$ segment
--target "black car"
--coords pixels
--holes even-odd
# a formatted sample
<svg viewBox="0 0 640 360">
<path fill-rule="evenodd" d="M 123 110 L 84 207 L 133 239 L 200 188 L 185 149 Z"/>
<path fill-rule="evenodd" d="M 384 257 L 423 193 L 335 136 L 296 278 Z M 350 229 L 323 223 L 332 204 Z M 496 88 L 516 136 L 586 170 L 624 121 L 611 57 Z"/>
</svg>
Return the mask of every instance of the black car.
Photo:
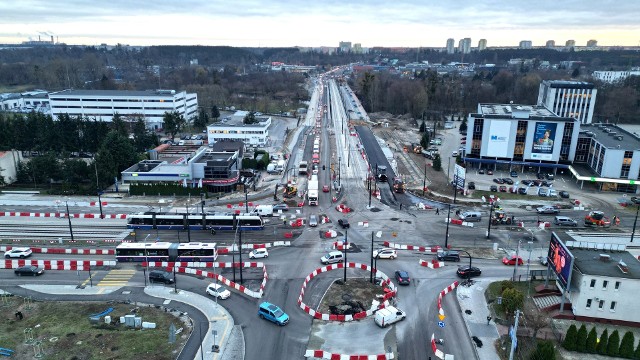
<svg viewBox="0 0 640 360">
<path fill-rule="evenodd" d="M 481 275 L 481 271 L 479 268 L 471 266 L 462 266 L 458 268 L 457 273 L 457 274 L 460 278 L 467 279 L 472 277 L 476 277 Z"/>
<path fill-rule="evenodd" d="M 502 178 L 503 182 L 509 185 L 513 185 L 514 183 L 514 181 L 510 178 L 503 178 L 503 180 Z"/>
<path fill-rule="evenodd" d="M 277 204 L 273 205 L 273 211 L 277 211 L 280 210 L 285 211 L 289 211 L 289 207 L 288 205 L 284 203 L 279 203 L 281 204 Z"/>
<path fill-rule="evenodd" d="M 491 185 L 490 187 L 490 191 L 492 192 L 496 192 L 498 191 L 498 187 L 495 185 Z"/>
<path fill-rule="evenodd" d="M 518 177 L 518 173 L 515 171 L 511 171 L 510 174 L 510 176 L 515 178 Z"/>
<path fill-rule="evenodd" d="M 442 251 L 444 252 L 439 252 L 437 255 L 437 259 L 440 261 L 450 261 L 459 262 L 460 260 L 460 256 L 458 252 L 456 251 Z"/>
<path fill-rule="evenodd" d="M 166 284 L 171 284 L 175 281 L 174 280 L 172 273 L 165 271 L 157 270 L 153 270 L 149 272 L 149 281 L 152 282 L 158 282 Z"/>
<path fill-rule="evenodd" d="M 338 220 L 338 224 L 344 229 L 346 228 L 350 228 L 350 225 L 348 219 L 343 218 Z"/>
<path fill-rule="evenodd" d="M 475 188 L 475 183 L 473 182 L 469 182 L 467 185 L 468 189 L 470 190 L 474 190 Z"/>
<path fill-rule="evenodd" d="M 527 186 L 533 183 L 533 181 L 529 180 L 523 180 L 520 182 L 524 185 L 528 185 Z"/>
<path fill-rule="evenodd" d="M 545 178 L 545 175 L 541 173 L 537 173 L 536 175 L 537 179 L 541 180 Z"/>
<path fill-rule="evenodd" d="M 483 169 L 479 169 L 478 172 L 478 174 L 485 174 L 485 170 Z"/>
<path fill-rule="evenodd" d="M 518 193 L 522 195 L 526 195 L 527 193 L 527 188 L 519 188 L 518 191 Z"/>
<path fill-rule="evenodd" d="M 14 273 L 19 276 L 38 276 L 43 274 L 44 273 L 44 269 L 33 265 L 26 265 L 28 266 L 23 266 L 18 268 L 14 270 Z"/>
<path fill-rule="evenodd" d="M 407 272 L 403 270 L 399 270 L 395 271 L 395 278 L 399 285 L 409 285 L 410 283 L 410 278 L 408 272 Z"/>
<path fill-rule="evenodd" d="M 569 192 L 565 191 L 561 191 L 558 193 L 561 198 L 569 198 L 570 196 Z"/>
<path fill-rule="evenodd" d="M 501 178 L 494 178 L 493 181 L 494 182 L 498 184 L 504 184 L 504 180 Z"/>
</svg>

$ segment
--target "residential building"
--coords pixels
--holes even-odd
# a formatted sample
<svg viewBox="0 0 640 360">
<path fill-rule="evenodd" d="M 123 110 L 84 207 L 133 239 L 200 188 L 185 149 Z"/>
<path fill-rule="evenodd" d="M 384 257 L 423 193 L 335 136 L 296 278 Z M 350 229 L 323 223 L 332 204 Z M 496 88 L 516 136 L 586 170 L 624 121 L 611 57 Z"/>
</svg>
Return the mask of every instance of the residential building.
<svg viewBox="0 0 640 360">
<path fill-rule="evenodd" d="M 246 145 L 259 146 L 266 146 L 269 140 L 269 128 L 272 121 L 271 117 L 257 116 L 255 117 L 258 122 L 253 124 L 244 124 L 244 119 L 248 112 L 246 111 L 238 111 L 228 120 L 224 120 L 219 123 L 215 123 L 207 126 L 207 130 L 208 142 L 210 145 L 222 140 L 230 139 L 243 141 Z"/>
<path fill-rule="evenodd" d="M 596 47 L 597 47 L 597 40 L 591 39 L 590 41 L 589 39 L 586 46 L 591 48 Z"/>
<path fill-rule="evenodd" d="M 446 44 L 446 48 L 447 54 L 454 54 L 455 52 L 455 40 L 452 38 L 448 38 Z"/>
<path fill-rule="evenodd" d="M 548 48 L 554 48 L 555 46 L 555 41 L 553 40 L 549 40 L 547 41 L 545 46 Z"/>
<path fill-rule="evenodd" d="M 568 50 L 569 49 L 575 48 L 575 40 L 567 40 L 565 44 L 565 46 Z"/>
<path fill-rule="evenodd" d="M 486 50 L 487 46 L 487 40 L 485 39 L 480 39 L 478 45 L 478 51 L 481 51 Z"/>
<path fill-rule="evenodd" d="M 132 121 L 140 117 L 145 121 L 147 128 L 157 130 L 163 128 L 163 117 L 165 113 L 175 111 L 189 120 L 196 116 L 198 107 L 197 94 L 191 94 L 184 91 L 180 92 L 173 90 L 155 90 L 139 91 L 117 90 L 65 90 L 48 94 L 52 114 L 54 118 L 60 115 L 65 114 L 90 118 L 99 121 L 106 121 L 110 122 L 115 114 L 119 114 L 125 121 Z"/>
<path fill-rule="evenodd" d="M 580 125 L 576 119 L 558 116 L 544 106 L 508 104 L 478 104 L 478 111 L 468 115 L 467 142 L 465 148 L 464 162 L 476 167 L 488 167 L 492 169 L 515 171 L 530 169 L 553 171 L 558 168 L 567 168 L 574 158 Z"/>
<path fill-rule="evenodd" d="M 595 71 L 592 73 L 592 77 L 597 80 L 608 83 L 615 83 L 622 82 L 630 76 L 640 76 L 640 67 L 635 67 L 628 71 Z"/>
<path fill-rule="evenodd" d="M 537 104 L 545 106 L 561 117 L 572 117 L 578 119 L 581 124 L 590 124 L 592 121 L 596 98 L 597 90 L 593 84 L 585 82 L 571 81 L 544 80 L 540 85 Z"/>
<path fill-rule="evenodd" d="M 339 51 L 343 53 L 347 53 L 351 52 L 352 43 L 350 42 L 346 42 L 342 41 L 340 42 L 339 43 Z"/>
<path fill-rule="evenodd" d="M 467 54 L 470 53 L 471 47 L 471 39 L 469 38 L 459 39 L 458 49 L 458 53 L 459 52 L 463 54 Z"/>
<path fill-rule="evenodd" d="M 519 47 L 521 49 L 531 49 L 532 47 L 532 41 L 528 40 L 522 40 L 521 42 L 520 40 Z"/>
<path fill-rule="evenodd" d="M 353 53 L 358 54 L 363 54 L 364 52 L 363 48 L 362 47 L 361 43 L 356 43 L 354 44 L 353 45 L 353 50 L 352 48 Z"/>
</svg>

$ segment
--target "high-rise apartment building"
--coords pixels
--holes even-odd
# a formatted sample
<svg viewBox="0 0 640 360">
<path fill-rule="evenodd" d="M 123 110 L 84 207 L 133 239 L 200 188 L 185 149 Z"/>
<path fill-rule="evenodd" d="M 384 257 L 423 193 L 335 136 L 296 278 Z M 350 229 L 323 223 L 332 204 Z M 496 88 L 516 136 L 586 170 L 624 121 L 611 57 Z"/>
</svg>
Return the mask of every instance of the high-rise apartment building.
<svg viewBox="0 0 640 360">
<path fill-rule="evenodd" d="M 455 40 L 452 38 L 448 38 L 446 44 L 446 48 L 447 54 L 453 54 L 455 51 Z"/>
<path fill-rule="evenodd" d="M 351 50 L 352 45 L 351 42 L 346 42 L 342 41 L 340 42 L 339 43 L 339 51 L 343 53 L 349 53 Z"/>
<path fill-rule="evenodd" d="M 555 41 L 553 40 L 548 40 L 546 43 L 546 47 L 549 48 L 554 48 L 555 46 Z"/>
<path fill-rule="evenodd" d="M 521 49 L 531 49 L 532 47 L 532 41 L 528 40 L 522 40 L 521 42 L 520 40 L 519 47 Z"/>
<path fill-rule="evenodd" d="M 587 47 L 597 47 L 597 40 L 593 39 L 592 39 L 587 42 Z"/>
<path fill-rule="evenodd" d="M 575 40 L 567 40 L 565 44 L 565 47 L 568 48 L 574 48 L 575 46 Z"/>
<path fill-rule="evenodd" d="M 470 53 L 471 47 L 471 39 L 469 38 L 459 39 L 458 50 L 459 52 L 465 54 L 466 54 Z"/>
<path fill-rule="evenodd" d="M 576 118 L 582 124 L 590 124 L 592 121 L 596 98 L 597 90 L 593 84 L 585 82 L 569 81 L 545 80 L 540 85 L 537 104 L 545 106 L 559 116 L 564 117 Z"/>
<path fill-rule="evenodd" d="M 486 50 L 487 46 L 487 40 L 485 39 L 480 39 L 478 45 L 478 51 L 481 51 Z"/>
</svg>

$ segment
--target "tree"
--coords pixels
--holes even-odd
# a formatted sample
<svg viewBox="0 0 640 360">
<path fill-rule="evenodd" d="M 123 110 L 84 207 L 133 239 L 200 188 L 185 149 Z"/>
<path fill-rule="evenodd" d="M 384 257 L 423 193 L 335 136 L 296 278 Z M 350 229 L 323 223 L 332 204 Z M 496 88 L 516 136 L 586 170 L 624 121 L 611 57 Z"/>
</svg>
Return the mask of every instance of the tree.
<svg viewBox="0 0 640 360">
<path fill-rule="evenodd" d="M 638 345 L 635 350 L 634 354 L 633 359 L 640 359 L 640 343 L 639 341 Z"/>
<path fill-rule="evenodd" d="M 606 355 L 606 351 L 608 343 L 608 331 L 606 328 L 601 335 L 600 340 L 596 348 L 598 354 L 605 355 Z"/>
<path fill-rule="evenodd" d="M 206 126 L 209 122 L 209 117 L 207 113 L 203 107 L 199 111 L 198 115 L 194 120 L 194 127 L 199 128 L 205 128 Z"/>
<path fill-rule="evenodd" d="M 586 341 L 586 345 L 585 350 L 588 353 L 596 353 L 597 339 L 597 332 L 594 325 L 588 334 Z"/>
<path fill-rule="evenodd" d="M 436 154 L 434 158 L 432 166 L 435 171 L 441 171 L 442 169 L 442 164 L 441 159 L 439 154 Z"/>
<path fill-rule="evenodd" d="M 620 345 L 620 341 L 619 334 L 618 330 L 614 330 L 608 340 L 607 349 L 606 348 L 606 353 L 608 356 L 615 357 L 619 355 Z"/>
<path fill-rule="evenodd" d="M 575 351 L 576 347 L 577 335 L 577 329 L 574 323 L 568 329 L 563 342 L 563 347 L 567 350 L 571 351 Z"/>
<path fill-rule="evenodd" d="M 514 288 L 510 289 L 507 289 L 502 292 L 502 299 L 503 297 L 502 303 L 503 309 L 508 313 L 514 313 L 516 309 L 521 308 L 524 302 L 524 294 L 520 291 Z"/>
<path fill-rule="evenodd" d="M 258 122 L 258 121 L 255 116 L 255 114 L 254 112 L 250 112 L 244 117 L 243 122 L 245 124 L 253 124 Z"/>
<path fill-rule="evenodd" d="M 430 138 L 429 134 L 428 132 L 424 132 L 421 138 L 420 145 L 425 149 L 429 146 Z"/>
<path fill-rule="evenodd" d="M 580 68 L 578 67 L 576 67 L 573 71 L 571 75 L 572 78 L 576 78 L 580 76 Z"/>
<path fill-rule="evenodd" d="M 211 118 L 212 118 L 217 121 L 219 119 L 220 115 L 220 113 L 218 107 L 215 105 L 213 105 L 211 109 Z"/>
<path fill-rule="evenodd" d="M 122 136 L 128 136 L 127 126 L 122 117 L 117 113 L 116 112 L 112 118 L 112 129 Z"/>
<path fill-rule="evenodd" d="M 464 117 L 459 127 L 459 132 L 464 134 L 465 133 L 467 132 L 467 119 L 465 118 Z"/>
<path fill-rule="evenodd" d="M 633 332 L 627 331 L 624 335 L 623 337 L 620 345 L 619 352 L 620 357 L 627 358 L 629 359 L 633 357 L 634 353 L 634 344 L 635 340 Z"/>
<path fill-rule="evenodd" d="M 170 135 L 172 139 L 175 138 L 176 134 L 180 132 L 185 125 L 186 121 L 183 116 L 176 111 L 171 112 L 165 112 L 163 119 L 163 123 L 164 123 L 163 127 L 166 134 Z"/>
<path fill-rule="evenodd" d="M 555 354 L 555 350 L 552 342 L 547 340 L 543 341 L 538 341 L 536 347 L 535 351 L 533 352 L 529 358 L 529 360 L 555 360 L 556 358 Z"/>
<path fill-rule="evenodd" d="M 420 126 L 419 131 L 419 132 L 423 133 L 426 132 L 426 124 L 424 120 L 423 120 Z"/>
<path fill-rule="evenodd" d="M 146 128 L 145 122 L 142 118 L 138 118 L 134 123 L 132 128 L 134 147 L 137 152 L 143 152 L 153 147 L 157 146 L 158 141 L 156 135 L 148 131 Z"/>
<path fill-rule="evenodd" d="M 576 351 L 581 352 L 585 352 L 586 348 L 587 338 L 588 332 L 587 334 L 586 326 L 583 324 L 578 330 L 577 334 L 576 343 Z"/>
</svg>

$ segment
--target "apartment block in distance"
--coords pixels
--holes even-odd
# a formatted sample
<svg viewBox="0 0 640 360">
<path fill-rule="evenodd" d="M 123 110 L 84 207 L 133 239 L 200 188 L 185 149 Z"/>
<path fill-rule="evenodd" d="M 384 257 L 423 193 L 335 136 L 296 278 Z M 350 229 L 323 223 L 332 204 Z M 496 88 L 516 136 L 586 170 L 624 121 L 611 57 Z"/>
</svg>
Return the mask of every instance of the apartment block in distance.
<svg viewBox="0 0 640 360">
<path fill-rule="evenodd" d="M 581 124 L 588 124 L 592 123 L 593 113 L 594 112 L 597 90 L 593 84 L 585 82 L 545 80 L 540 84 L 539 93 L 537 104 L 545 106 L 559 116 L 566 117 L 575 118 L 579 120 Z"/>
<path fill-rule="evenodd" d="M 52 114 L 54 118 L 65 113 L 71 116 L 80 116 L 103 121 L 111 121 L 116 113 L 126 120 L 132 120 L 139 117 L 145 121 L 147 128 L 156 130 L 163 128 L 163 117 L 166 112 L 176 111 L 188 120 L 196 116 L 198 107 L 197 94 L 189 94 L 184 91 L 180 92 L 173 90 L 156 90 L 138 91 L 116 90 L 65 90 L 48 94 Z"/>
</svg>

